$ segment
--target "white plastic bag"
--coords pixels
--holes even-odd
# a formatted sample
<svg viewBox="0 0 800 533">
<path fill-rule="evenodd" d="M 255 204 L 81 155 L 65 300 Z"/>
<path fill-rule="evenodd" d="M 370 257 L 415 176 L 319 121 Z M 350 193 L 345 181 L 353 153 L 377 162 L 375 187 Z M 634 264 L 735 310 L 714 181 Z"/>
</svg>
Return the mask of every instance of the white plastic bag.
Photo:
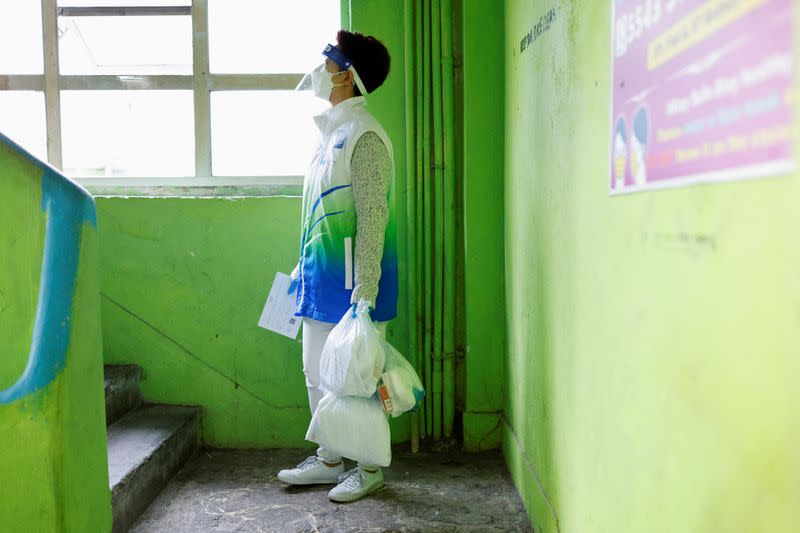
<svg viewBox="0 0 800 533">
<path fill-rule="evenodd" d="M 390 431 L 388 421 L 377 397 L 370 398 L 339 396 L 329 392 L 320 401 L 313 416 L 306 435 L 307 440 L 315 442 L 336 454 L 368 465 L 389 466 L 391 460 Z"/>
<path fill-rule="evenodd" d="M 424 390 L 421 382 L 413 366 L 388 341 L 381 339 L 385 354 L 385 360 L 384 371 L 378 386 L 378 390 L 383 403 L 383 409 L 395 418 L 406 412 L 413 410 L 424 397 Z"/>
<path fill-rule="evenodd" d="M 375 394 L 377 383 L 384 366 L 384 352 L 378 332 L 369 314 L 370 302 L 362 300 L 358 303 L 354 318 L 350 308 L 329 335 L 322 352 L 320 363 L 320 377 L 324 387 L 340 396 L 356 396 L 368 398 Z"/>
</svg>

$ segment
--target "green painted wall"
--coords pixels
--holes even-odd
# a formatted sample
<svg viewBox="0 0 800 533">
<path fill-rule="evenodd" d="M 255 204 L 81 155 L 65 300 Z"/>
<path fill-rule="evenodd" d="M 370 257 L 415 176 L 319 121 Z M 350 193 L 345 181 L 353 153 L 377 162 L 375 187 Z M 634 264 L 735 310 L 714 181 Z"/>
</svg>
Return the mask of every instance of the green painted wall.
<svg viewBox="0 0 800 533">
<path fill-rule="evenodd" d="M 301 200 L 293 197 L 237 198 L 98 198 L 101 243 L 103 328 L 106 361 L 110 363 L 136 363 L 143 367 L 142 392 L 148 401 L 203 406 L 203 439 L 210 445 L 225 447 L 269 447 L 302 446 L 310 416 L 302 367 L 300 336 L 295 341 L 257 327 L 257 322 L 276 271 L 289 272 L 295 264 Z M 397 440 L 405 439 L 404 426 L 392 427 Z"/>
<path fill-rule="evenodd" d="M 203 439 L 210 445 L 228 447 L 275 447 L 311 445 L 303 440 L 310 417 L 302 368 L 300 343 L 256 327 L 256 323 L 276 271 L 290 272 L 297 259 L 301 203 L 299 198 L 278 196 L 241 198 L 98 198 L 101 241 L 103 330 L 106 362 L 113 363 L 137 363 L 145 370 L 141 388 L 147 401 L 191 404 L 203 406 Z M 402 1 L 379 7 L 374 3 L 354 0 L 342 6 L 355 30 L 374 34 L 385 42 L 392 56 L 392 71 L 384 86 L 368 99 L 369 108 L 384 125 L 393 143 L 396 163 L 395 201 L 398 217 L 401 292 L 406 285 L 405 246 L 405 141 L 403 97 L 403 30 L 395 22 L 402 19 Z M 407 353 L 406 297 L 401 293 L 398 318 L 389 326 L 389 340 Z M 394 442 L 408 440 L 408 416 L 390 422 Z"/>
<path fill-rule="evenodd" d="M 108 487 L 99 308 L 99 282 L 96 232 L 92 222 L 81 223 L 76 281 L 73 294 L 58 294 L 59 280 L 50 279 L 43 303 L 48 306 L 53 299 L 68 297 L 71 301 L 68 318 L 57 330 L 59 335 L 70 335 L 65 357 L 54 378 L 41 386 L 23 387 L 26 394 L 7 402 L 0 400 L 0 532 L 25 532 L 60 531 L 68 532 L 109 531 L 111 526 L 110 493 Z M 3 200 L 0 221 L 0 392 L 7 391 L 12 385 L 26 382 L 22 373 L 28 365 L 39 298 L 47 220 L 43 208 L 42 165 L 35 163 L 0 139 L 0 196 Z M 59 343 L 46 344 L 48 349 L 38 352 L 46 362 L 58 351 Z M 66 185 L 72 191 L 70 200 L 91 203 L 72 185 Z"/>
<path fill-rule="evenodd" d="M 230 200 L 218 198 L 98 198 L 101 245 L 102 304 L 105 358 L 107 363 L 136 363 L 143 367 L 142 392 L 150 402 L 203 405 L 203 437 L 207 443 L 218 446 L 301 445 L 309 417 L 299 343 L 257 327 L 257 322 L 276 271 L 288 272 L 293 269 L 300 207 L 299 199 L 278 197 Z"/>
<path fill-rule="evenodd" d="M 473 450 L 499 447 L 502 438 L 501 417 L 503 409 L 505 334 L 503 251 L 503 189 L 504 161 L 503 157 L 504 101 L 501 89 L 504 80 L 503 45 L 503 3 L 492 0 L 463 0 L 461 19 L 462 37 L 459 43 L 463 59 L 462 104 L 457 111 L 462 117 L 463 125 L 464 280 L 466 364 L 466 408 L 463 414 L 463 435 L 465 448 Z"/>
<path fill-rule="evenodd" d="M 800 332 L 798 320 L 800 241 L 795 233 L 800 221 L 800 176 L 681 189 L 609 198 L 607 194 L 609 107 L 610 2 L 509 0 L 506 4 L 506 262 L 508 341 L 506 416 L 504 447 L 510 470 L 538 530 L 564 532 L 671 532 L 796 531 L 800 494 L 800 426 L 797 421 Z M 519 39 L 553 6 L 558 10 L 555 24 L 520 57 Z"/>
<path fill-rule="evenodd" d="M 42 214 L 42 204 L 41 169 L 25 161 L 4 144 L 0 144 L 2 155 L 0 171 L 5 178 L 0 183 L 4 200 L 3 207 L 0 211 L 0 228 L 3 228 L 0 258 L 0 303 L 0 346 L 4 346 L 3 353 L 3 362 L 0 366 L 0 391 L 14 384 L 22 373 L 27 363 L 37 305 L 45 231 L 45 218 Z M 24 236 L 11 230 L 20 226 L 28 229 Z"/>
</svg>

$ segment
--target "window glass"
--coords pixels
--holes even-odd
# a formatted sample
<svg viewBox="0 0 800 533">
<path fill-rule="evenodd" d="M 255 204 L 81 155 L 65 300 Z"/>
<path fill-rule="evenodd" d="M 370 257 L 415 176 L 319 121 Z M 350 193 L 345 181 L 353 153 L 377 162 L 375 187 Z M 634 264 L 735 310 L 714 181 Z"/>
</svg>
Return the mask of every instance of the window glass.
<svg viewBox="0 0 800 533">
<path fill-rule="evenodd" d="M 303 95 L 290 91 L 227 91 L 211 93 L 212 158 L 213 174 L 219 176 L 304 175 L 319 138 L 319 131 L 313 121 L 313 116 L 329 108 L 330 104 L 310 95 Z"/>
<path fill-rule="evenodd" d="M 37 91 L 0 91 L 0 131 L 21 146 L 43 161 L 47 161 L 45 104 L 44 93 Z"/>
<path fill-rule="evenodd" d="M 37 0 L 0 0 L 0 74 L 43 74 L 43 54 L 42 31 L 41 2 Z"/>
<path fill-rule="evenodd" d="M 95 75 L 110 74 L 192 74 L 192 24 L 190 16 L 83 16 L 79 17 L 58 17 L 59 35 L 60 73 L 65 74 Z"/>
<path fill-rule="evenodd" d="M 179 90 L 75 90 L 61 92 L 61 141 L 64 172 L 73 176 L 148 177 L 174 177 L 195 176 L 193 91 Z M 339 0 L 294 0 L 287 2 L 256 0 L 208 0 L 210 71 L 223 74 L 303 74 L 322 62 L 322 48 L 334 39 L 340 23 Z M 213 176 L 304 175 L 319 135 L 312 118 L 330 105 L 314 96 L 267 87 L 258 91 L 217 91 L 210 93 Z M 59 69 L 63 75 L 192 75 L 192 19 L 190 15 L 58 16 Z M 14 54 L 0 54 L 0 74 L 43 74 L 42 17 L 40 0 L 0 0 L 0 50 L 14 50 Z M 44 94 L 39 91 L 0 91 L 0 130 L 40 158 L 46 161 L 46 127 Z M 58 7 L 192 6 L 192 0 L 57 0 Z"/>
<path fill-rule="evenodd" d="M 210 71 L 216 73 L 305 73 L 323 61 L 321 53 L 326 43 L 335 43 L 335 36 L 340 24 L 340 0 L 296 0 L 279 2 L 258 0 L 209 0 L 209 51 Z"/>
<path fill-rule="evenodd" d="M 194 175 L 194 145 L 193 100 L 191 91 L 158 91 L 137 90 L 133 91 L 61 91 L 63 161 L 64 173 L 75 176 L 143 177 L 154 176 L 177 177 Z"/>
</svg>

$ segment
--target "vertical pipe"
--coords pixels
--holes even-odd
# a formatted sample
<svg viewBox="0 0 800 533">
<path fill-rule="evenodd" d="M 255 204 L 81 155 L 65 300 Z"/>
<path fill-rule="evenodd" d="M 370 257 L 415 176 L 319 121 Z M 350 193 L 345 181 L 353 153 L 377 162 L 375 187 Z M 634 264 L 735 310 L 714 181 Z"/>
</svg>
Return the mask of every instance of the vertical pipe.
<svg viewBox="0 0 800 533">
<path fill-rule="evenodd" d="M 443 264 L 444 252 L 443 213 L 443 159 L 442 132 L 443 128 L 442 105 L 442 82 L 440 24 L 440 0 L 433 0 L 431 12 L 432 58 L 432 85 L 434 168 L 434 193 L 433 197 L 434 221 L 434 247 L 433 314 L 433 381 L 434 439 L 441 439 L 442 421 L 442 326 L 443 282 L 444 275 Z"/>
<path fill-rule="evenodd" d="M 423 26 L 423 141 L 422 145 L 423 167 L 423 218 L 424 230 L 423 234 L 424 246 L 424 298 L 425 302 L 424 319 L 425 317 L 423 352 L 425 356 L 425 369 L 426 389 L 429 399 L 426 403 L 426 434 L 433 435 L 433 378 L 432 374 L 433 366 L 431 358 L 432 350 L 432 312 L 433 302 L 432 297 L 433 265 L 432 256 L 431 185 L 431 88 L 430 82 L 431 74 L 431 45 L 430 0 L 423 0 L 422 22 Z"/>
<path fill-rule="evenodd" d="M 341 28 L 343 29 L 352 30 L 352 9 L 350 0 L 340 0 L 340 12 Z"/>
<path fill-rule="evenodd" d="M 454 113 L 454 90 L 452 16 L 451 0 L 442 0 L 441 18 L 442 52 L 442 92 L 444 128 L 443 135 L 444 167 L 444 254 L 445 272 L 444 281 L 443 328 L 444 370 L 443 377 L 443 429 L 445 438 L 452 437 L 455 414 L 455 386 L 454 373 L 456 290 L 456 208 L 455 201 L 456 191 Z"/>
<path fill-rule="evenodd" d="M 417 287 L 416 296 L 416 313 L 417 343 L 416 352 L 418 356 L 417 365 L 418 373 L 425 380 L 426 373 L 424 371 L 427 352 L 424 348 L 424 232 L 423 206 L 424 202 L 423 159 L 423 94 L 424 77 L 423 70 L 423 47 L 420 41 L 422 37 L 422 9 L 421 0 L 414 0 L 415 14 L 415 57 L 416 129 L 415 146 L 416 172 L 416 259 L 415 271 Z M 419 411 L 420 435 L 426 435 L 426 419 L 424 405 L 430 402 L 430 398 L 425 398 L 423 408 Z"/>
<path fill-rule="evenodd" d="M 415 189 L 416 179 L 414 170 L 416 166 L 414 158 L 414 109 L 415 105 L 414 94 L 414 67 L 412 42 L 413 38 L 413 0 L 404 0 L 404 57 L 405 89 L 406 173 L 404 185 L 406 190 L 407 258 L 407 307 L 409 328 L 408 333 L 409 337 L 408 348 L 409 358 L 414 365 L 419 356 L 416 350 L 416 278 L 414 266 L 416 265 L 416 245 L 415 240 L 416 230 L 415 207 L 416 195 Z M 412 453 L 419 452 L 419 428 L 416 412 L 409 417 Z"/>
</svg>

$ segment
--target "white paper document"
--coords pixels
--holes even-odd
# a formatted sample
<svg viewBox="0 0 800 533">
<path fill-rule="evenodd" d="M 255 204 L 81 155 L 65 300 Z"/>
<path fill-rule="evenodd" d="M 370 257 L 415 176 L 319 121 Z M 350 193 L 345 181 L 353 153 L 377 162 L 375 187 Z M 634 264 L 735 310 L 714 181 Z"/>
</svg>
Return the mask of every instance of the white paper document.
<svg viewBox="0 0 800 533">
<path fill-rule="evenodd" d="M 296 308 L 296 292 L 288 293 L 291 282 L 290 275 L 278 272 L 276 276 L 259 320 L 258 325 L 263 328 L 282 334 L 293 339 L 296 337 L 303 318 L 295 316 Z"/>
</svg>

